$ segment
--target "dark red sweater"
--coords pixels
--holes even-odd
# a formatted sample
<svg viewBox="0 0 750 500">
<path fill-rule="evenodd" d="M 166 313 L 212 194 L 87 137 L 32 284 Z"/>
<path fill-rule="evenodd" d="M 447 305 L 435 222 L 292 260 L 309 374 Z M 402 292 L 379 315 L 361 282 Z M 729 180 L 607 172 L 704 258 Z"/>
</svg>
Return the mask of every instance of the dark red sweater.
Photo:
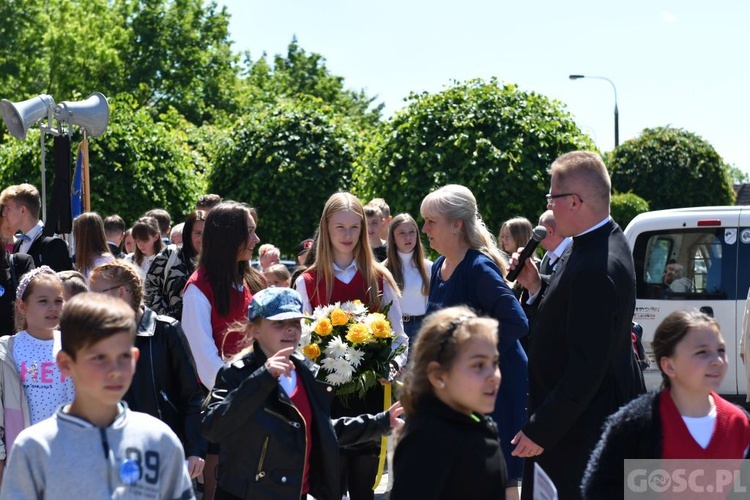
<svg viewBox="0 0 750 500">
<path fill-rule="evenodd" d="M 662 431 L 662 459 L 742 459 L 745 455 L 745 451 L 750 443 L 750 424 L 746 415 L 738 408 L 716 394 L 712 393 L 716 406 L 716 418 L 713 432 L 708 447 L 704 449 L 695 441 L 680 414 L 668 390 L 663 390 L 659 397 L 659 406 Z"/>
</svg>

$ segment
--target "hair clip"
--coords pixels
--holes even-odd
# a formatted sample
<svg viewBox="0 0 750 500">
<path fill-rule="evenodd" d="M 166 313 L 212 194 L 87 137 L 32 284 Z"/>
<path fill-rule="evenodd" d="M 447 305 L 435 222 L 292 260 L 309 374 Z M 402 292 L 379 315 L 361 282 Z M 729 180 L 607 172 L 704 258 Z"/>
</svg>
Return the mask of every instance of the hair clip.
<svg viewBox="0 0 750 500">
<path fill-rule="evenodd" d="M 441 341 L 440 344 L 437 356 L 437 359 L 439 362 L 445 349 L 448 344 L 453 338 L 454 333 L 458 326 L 466 322 L 470 317 L 463 315 L 451 321 L 445 335 Z"/>
<path fill-rule="evenodd" d="M 29 284 L 40 274 L 45 274 L 56 275 L 55 271 L 48 266 L 44 265 L 30 271 L 23 276 L 18 286 L 16 296 L 17 298 L 22 299 L 25 292 Z"/>
</svg>

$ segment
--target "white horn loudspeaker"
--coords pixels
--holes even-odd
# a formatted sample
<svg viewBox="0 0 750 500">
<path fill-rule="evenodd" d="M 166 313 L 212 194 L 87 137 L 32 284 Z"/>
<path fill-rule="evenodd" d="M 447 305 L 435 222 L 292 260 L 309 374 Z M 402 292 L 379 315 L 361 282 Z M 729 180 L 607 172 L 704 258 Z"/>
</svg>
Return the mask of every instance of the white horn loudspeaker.
<svg viewBox="0 0 750 500">
<path fill-rule="evenodd" d="M 109 105 L 105 96 L 98 92 L 94 92 L 86 99 L 82 101 L 64 101 L 60 103 L 55 107 L 54 112 L 55 119 L 59 122 L 66 122 L 71 125 L 76 125 L 84 129 L 92 137 L 97 137 L 106 131 L 109 119 Z"/>
<path fill-rule="evenodd" d="M 51 110 L 55 105 L 54 99 L 50 95 L 42 94 L 38 96 L 21 102 L 14 103 L 6 99 L 0 100 L 0 112 L 5 123 L 11 135 L 17 139 L 21 140 L 25 139 L 29 128 L 38 121 L 48 116 Z"/>
</svg>

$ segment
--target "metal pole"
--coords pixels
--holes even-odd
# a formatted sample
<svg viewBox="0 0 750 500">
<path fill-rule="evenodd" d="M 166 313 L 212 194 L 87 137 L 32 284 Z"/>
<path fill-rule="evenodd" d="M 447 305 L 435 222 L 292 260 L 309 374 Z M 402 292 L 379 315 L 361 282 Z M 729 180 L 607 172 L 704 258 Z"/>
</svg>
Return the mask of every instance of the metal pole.
<svg viewBox="0 0 750 500">
<path fill-rule="evenodd" d="M 617 90 L 615 84 L 608 78 L 599 76 L 577 75 L 569 75 L 570 80 L 575 80 L 585 78 L 605 80 L 611 84 L 614 92 L 615 103 L 614 114 L 614 145 L 616 149 L 619 145 L 619 114 L 618 107 Z"/>
</svg>

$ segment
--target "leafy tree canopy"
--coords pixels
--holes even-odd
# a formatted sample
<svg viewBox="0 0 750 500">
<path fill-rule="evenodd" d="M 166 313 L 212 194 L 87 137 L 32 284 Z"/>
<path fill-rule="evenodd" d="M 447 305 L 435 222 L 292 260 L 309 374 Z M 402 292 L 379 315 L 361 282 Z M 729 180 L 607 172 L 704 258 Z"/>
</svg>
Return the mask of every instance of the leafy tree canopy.
<svg viewBox="0 0 750 500">
<path fill-rule="evenodd" d="M 532 92 L 523 92 L 513 85 L 501 85 L 494 79 L 490 81 L 476 80 L 456 84 L 440 93 L 410 94 L 408 106 L 382 126 L 367 147 L 367 154 L 354 173 L 362 198 L 383 197 L 389 202 L 392 213 L 407 212 L 418 217 L 421 200 L 431 191 L 448 183 L 463 184 L 472 190 L 477 199 L 480 211 L 491 231 L 497 232 L 502 221 L 519 214 L 535 221 L 545 209 L 544 195 L 549 189 L 548 167 L 559 155 L 574 150 L 595 148 L 590 139 L 580 131 L 562 104 Z"/>
<path fill-rule="evenodd" d="M 325 64 L 325 59 L 319 54 L 305 52 L 294 38 L 288 47 L 286 57 L 279 55 L 274 56 L 272 66 L 268 61 L 265 54 L 259 60 L 252 62 L 249 54 L 245 54 L 247 70 L 246 83 L 250 88 L 249 92 L 252 96 L 265 102 L 272 102 L 279 97 L 290 97 L 305 95 L 318 98 L 344 114 L 361 121 L 365 125 L 374 126 L 380 119 L 383 104 L 374 105 L 375 98 L 368 97 L 364 91 L 345 90 L 343 77 L 332 75 Z"/>
<path fill-rule="evenodd" d="M 652 210 L 683 207 L 733 204 L 734 194 L 726 164 L 710 144 L 697 135 L 682 129 L 667 127 L 645 129 L 638 138 L 631 139 L 614 150 L 609 164 L 614 190 L 621 192 L 633 192 L 647 201 Z"/>
<path fill-rule="evenodd" d="M 220 142 L 219 151 L 208 181 L 208 191 L 221 193 L 224 198 L 245 202 L 257 208 L 259 214 L 258 233 L 262 241 L 273 243 L 285 253 L 293 252 L 300 241 L 311 236 L 316 228 L 325 202 L 332 193 L 350 187 L 352 167 L 361 150 L 358 137 L 350 121 L 317 98 L 301 96 L 295 99 L 281 99 L 241 118 L 230 132 L 229 137 Z"/>
<path fill-rule="evenodd" d="M 43 93 L 51 94 L 57 101 L 82 99 L 95 90 L 108 96 L 130 93 L 139 105 L 148 107 L 157 114 L 175 108 L 190 121 L 197 124 L 212 117 L 215 109 L 233 111 L 237 105 L 234 101 L 238 79 L 239 57 L 232 53 L 228 29 L 229 16 L 224 8 L 218 11 L 215 2 L 206 3 L 202 0 L 56 0 L 25 0 L 21 2 L 0 2 L 0 17 L 8 22 L 0 23 L 0 94 L 16 102 Z"/>
</svg>

